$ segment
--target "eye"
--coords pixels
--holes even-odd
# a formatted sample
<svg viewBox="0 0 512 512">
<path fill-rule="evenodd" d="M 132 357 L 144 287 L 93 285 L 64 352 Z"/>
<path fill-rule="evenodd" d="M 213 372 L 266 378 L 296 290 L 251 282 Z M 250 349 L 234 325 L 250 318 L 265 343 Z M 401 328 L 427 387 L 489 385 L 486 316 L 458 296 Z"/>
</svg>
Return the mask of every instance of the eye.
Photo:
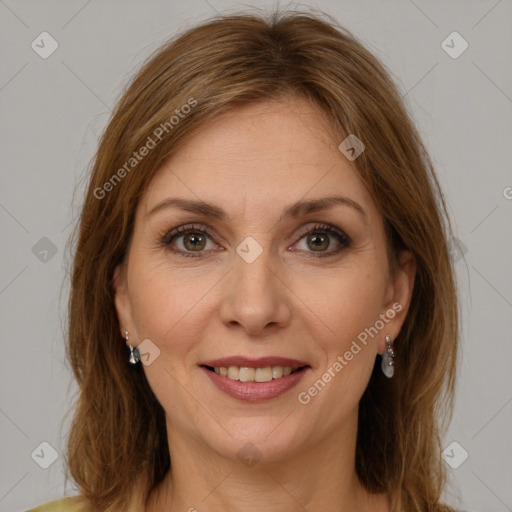
<svg viewBox="0 0 512 512">
<path fill-rule="evenodd" d="M 199 257 L 205 252 L 212 250 L 212 247 L 208 247 L 208 241 L 215 245 L 212 240 L 215 238 L 213 232 L 204 226 L 188 225 L 190 226 L 181 226 L 172 230 L 163 236 L 160 241 L 160 246 L 167 247 L 173 252 L 181 256 L 188 257 Z M 305 239 L 306 249 L 299 249 L 303 252 L 313 253 L 313 257 L 325 257 L 337 254 L 345 248 L 350 247 L 352 241 L 344 232 L 333 226 L 325 224 L 317 224 L 312 227 L 308 227 L 302 230 L 299 234 L 300 239 L 298 243 Z M 331 246 L 331 238 L 334 238 L 339 247 L 329 251 L 325 250 Z"/>
<path fill-rule="evenodd" d="M 344 232 L 333 226 L 321 224 L 318 224 L 312 227 L 309 227 L 301 231 L 299 235 L 301 238 L 299 244 L 304 238 L 306 247 L 305 252 L 310 252 L 315 253 L 313 257 L 325 257 L 337 254 L 344 248 L 350 247 L 352 241 Z M 327 251 L 325 250 L 331 246 L 330 236 L 334 238 L 340 247 L 333 250 Z"/>
<path fill-rule="evenodd" d="M 203 226 L 199 227 L 191 225 L 193 226 L 181 226 L 168 232 L 161 240 L 160 245 L 168 247 L 173 251 L 181 256 L 190 257 L 196 257 L 200 256 L 204 249 L 209 249 L 207 246 L 208 239 L 213 239 L 213 234 L 210 230 Z M 175 242 L 178 246 L 178 249 L 172 247 Z"/>
</svg>

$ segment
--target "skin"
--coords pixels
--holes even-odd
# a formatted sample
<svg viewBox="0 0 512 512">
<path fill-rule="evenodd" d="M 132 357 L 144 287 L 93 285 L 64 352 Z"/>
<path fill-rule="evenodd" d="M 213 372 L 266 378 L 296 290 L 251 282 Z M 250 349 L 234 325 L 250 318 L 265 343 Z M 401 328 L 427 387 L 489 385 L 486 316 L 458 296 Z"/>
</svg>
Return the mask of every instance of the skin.
<svg viewBox="0 0 512 512">
<path fill-rule="evenodd" d="M 132 242 L 126 260 L 115 270 L 115 303 L 122 337 L 129 331 L 129 343 L 135 346 L 148 338 L 161 352 L 144 370 L 152 389 L 165 411 L 172 470 L 151 493 L 145 511 L 168 510 L 175 511 L 202 510 L 290 512 L 299 510 L 390 511 L 389 498 L 384 495 L 370 495 L 359 483 L 354 468 L 359 401 L 368 383 L 377 354 L 385 351 L 385 335 L 395 339 L 403 324 L 414 284 L 415 261 L 409 252 L 400 252 L 397 270 L 390 271 L 382 216 L 350 163 L 337 148 L 339 143 L 320 110 L 301 99 L 289 97 L 242 107 L 208 125 L 165 163 L 148 187 L 137 208 Z M 311 367 L 297 387 L 275 399 L 257 404 L 235 399 L 218 390 L 198 366 L 201 361 L 232 355 L 289 357 L 308 362 Z M 403 307 L 306 406 L 298 402 L 297 394 L 310 388 L 365 330 L 397 303 Z M 174 227 L 192 224 L 211 227 L 216 239 L 207 236 L 199 257 L 183 257 L 158 243 Z M 366 221 L 352 206 L 342 206 L 296 218 L 281 221 L 282 209 L 297 200 L 318 198 L 340 194 L 358 203 L 366 213 Z M 153 206 L 170 196 L 211 202 L 226 210 L 229 220 L 223 221 L 169 207 L 147 217 Z M 326 231 L 320 250 L 298 230 L 318 222 L 331 224 L 345 232 L 353 241 L 347 248 Z M 249 235 L 264 249 L 261 255 L 250 265 L 237 254 L 236 247 Z M 255 445 L 262 457 L 252 468 L 243 464 L 236 455 L 248 441 Z M 193 252 L 194 245 L 181 234 L 171 244 L 177 250 Z M 314 255 L 340 248 L 339 252 L 323 258 Z"/>
</svg>

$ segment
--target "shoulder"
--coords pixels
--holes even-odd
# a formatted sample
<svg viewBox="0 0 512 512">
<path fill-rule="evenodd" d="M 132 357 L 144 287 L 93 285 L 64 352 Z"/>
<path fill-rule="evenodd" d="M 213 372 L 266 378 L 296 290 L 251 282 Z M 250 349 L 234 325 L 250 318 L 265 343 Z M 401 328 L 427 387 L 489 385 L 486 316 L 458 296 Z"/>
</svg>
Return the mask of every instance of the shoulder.
<svg viewBox="0 0 512 512">
<path fill-rule="evenodd" d="M 76 509 L 75 505 L 76 499 L 75 497 L 67 497 L 64 498 L 48 502 L 31 509 L 25 512 L 72 512 Z"/>
</svg>

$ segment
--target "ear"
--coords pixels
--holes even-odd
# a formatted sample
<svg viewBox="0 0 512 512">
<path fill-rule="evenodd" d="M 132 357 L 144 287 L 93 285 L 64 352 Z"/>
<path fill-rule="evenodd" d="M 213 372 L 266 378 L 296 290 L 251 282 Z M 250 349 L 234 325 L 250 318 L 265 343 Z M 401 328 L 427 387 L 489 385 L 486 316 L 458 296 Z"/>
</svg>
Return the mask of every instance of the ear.
<svg viewBox="0 0 512 512">
<path fill-rule="evenodd" d="M 127 284 L 126 267 L 122 262 L 115 268 L 113 280 L 114 302 L 117 314 L 121 336 L 125 339 L 127 330 L 129 334 L 129 341 L 135 341 L 137 337 L 133 320 Z"/>
<path fill-rule="evenodd" d="M 398 255 L 396 268 L 392 269 L 384 303 L 384 309 L 383 313 L 390 319 L 383 329 L 383 336 L 379 337 L 378 347 L 379 353 L 383 353 L 386 349 L 385 340 L 386 335 L 390 336 L 391 340 L 395 340 L 401 329 L 407 314 L 410 304 L 413 292 L 416 272 L 416 262 L 412 253 L 407 250 L 401 250 Z"/>
</svg>

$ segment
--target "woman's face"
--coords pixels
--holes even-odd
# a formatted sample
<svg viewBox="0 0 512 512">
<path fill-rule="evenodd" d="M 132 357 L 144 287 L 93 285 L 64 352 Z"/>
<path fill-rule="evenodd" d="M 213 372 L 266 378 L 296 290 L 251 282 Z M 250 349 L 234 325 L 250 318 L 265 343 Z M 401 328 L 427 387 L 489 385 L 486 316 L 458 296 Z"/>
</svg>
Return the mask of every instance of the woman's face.
<svg viewBox="0 0 512 512">
<path fill-rule="evenodd" d="M 319 110 L 302 100 L 287 98 L 279 101 L 254 104 L 235 111 L 205 128 L 167 161 L 150 184 L 137 209 L 133 237 L 125 267 L 116 268 L 115 299 L 122 335 L 128 330 L 130 344 L 140 347 L 147 379 L 166 413 L 171 448 L 187 442 L 232 460 L 248 449 L 246 443 L 252 443 L 263 460 L 279 460 L 315 447 L 328 438 L 344 442 L 356 432 L 358 403 L 369 380 L 377 353 L 385 351 L 385 336 L 396 337 L 404 320 L 413 283 L 414 261 L 403 252 L 400 269 L 390 275 L 383 220 L 352 165 L 337 148 L 341 140 L 333 139 Z M 292 359 L 308 368 L 267 382 L 245 383 L 211 371 L 200 365 L 227 357 Z M 182 209 L 169 199 L 211 204 L 218 216 L 202 208 Z M 270 371 L 241 369 L 238 378 L 267 380 Z M 230 365 L 262 368 L 285 365 L 271 360 Z M 333 197 L 342 198 L 326 202 L 322 209 L 308 209 L 308 202 Z M 171 233 L 178 227 L 191 228 L 189 233 Z M 237 368 L 228 374 L 236 378 Z"/>
</svg>

